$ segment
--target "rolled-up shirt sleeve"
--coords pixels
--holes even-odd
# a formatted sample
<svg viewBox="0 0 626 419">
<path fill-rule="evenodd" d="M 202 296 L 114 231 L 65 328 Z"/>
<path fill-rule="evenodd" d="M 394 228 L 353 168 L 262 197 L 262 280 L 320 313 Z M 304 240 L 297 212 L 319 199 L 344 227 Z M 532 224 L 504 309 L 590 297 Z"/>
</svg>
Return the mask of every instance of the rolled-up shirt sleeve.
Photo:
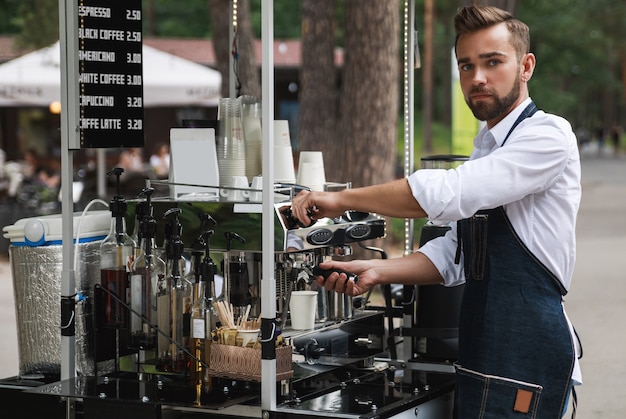
<svg viewBox="0 0 626 419">
<path fill-rule="evenodd" d="M 444 286 L 456 286 L 464 283 L 465 279 L 463 265 L 463 257 L 462 253 L 459 262 L 455 264 L 455 258 L 458 244 L 457 237 L 456 222 L 451 222 L 451 229 L 444 236 L 438 237 L 429 241 L 419 248 L 418 252 L 423 253 L 435 266 L 444 280 Z"/>
</svg>

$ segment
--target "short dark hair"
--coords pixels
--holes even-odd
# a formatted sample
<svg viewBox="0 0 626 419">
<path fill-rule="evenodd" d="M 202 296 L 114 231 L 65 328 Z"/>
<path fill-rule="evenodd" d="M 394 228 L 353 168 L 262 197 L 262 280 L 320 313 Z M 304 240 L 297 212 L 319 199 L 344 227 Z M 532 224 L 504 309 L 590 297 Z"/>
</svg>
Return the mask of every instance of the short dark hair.
<svg viewBox="0 0 626 419">
<path fill-rule="evenodd" d="M 529 27 L 524 23 L 515 18 L 508 12 L 495 7 L 470 5 L 460 8 L 457 12 L 454 19 L 454 25 L 456 33 L 455 48 L 461 35 L 474 32 L 501 23 L 505 22 L 510 34 L 510 42 L 516 51 L 518 59 L 530 51 L 530 40 Z"/>
</svg>

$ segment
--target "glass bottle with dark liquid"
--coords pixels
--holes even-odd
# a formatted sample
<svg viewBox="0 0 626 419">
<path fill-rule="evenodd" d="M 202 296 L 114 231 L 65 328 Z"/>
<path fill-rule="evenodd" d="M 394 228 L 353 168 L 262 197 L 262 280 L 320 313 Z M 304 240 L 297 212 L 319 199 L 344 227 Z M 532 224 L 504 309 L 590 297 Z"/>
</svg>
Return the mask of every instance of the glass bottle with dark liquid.
<svg viewBox="0 0 626 419">
<path fill-rule="evenodd" d="M 191 304 L 191 288 L 185 276 L 186 262 L 183 256 L 184 245 L 181 239 L 182 227 L 179 221 L 180 208 L 171 208 L 164 214 L 164 218 L 171 218 L 171 228 L 166 229 L 172 233 L 166 249 L 167 258 L 166 265 L 166 278 L 165 283 L 161 282 L 159 286 L 157 306 L 157 312 L 159 328 L 163 331 L 167 330 L 169 334 L 169 340 L 158 339 L 158 348 L 159 358 L 157 362 L 157 370 L 169 372 L 186 372 L 188 359 L 184 351 L 188 345 L 188 334 L 186 337 L 185 319 L 190 320 Z"/>
<path fill-rule="evenodd" d="M 117 185 L 118 193 L 110 203 L 110 210 L 112 215 L 110 232 L 100 245 L 100 261 L 101 273 L 100 284 L 103 290 L 98 302 L 100 322 L 102 326 L 116 329 L 128 327 L 128 311 L 125 305 L 127 300 L 128 286 L 128 275 L 132 261 L 135 243 L 127 233 L 125 219 L 127 206 L 125 200 L 119 193 L 119 177 L 124 170 L 116 167 L 107 174 L 117 176 Z"/>
<path fill-rule="evenodd" d="M 142 206 L 137 205 L 137 209 L 141 211 L 138 217 L 139 226 L 137 230 L 137 235 L 142 245 L 132 265 L 130 280 L 130 305 L 132 309 L 130 324 L 130 346 L 142 350 L 156 350 L 157 333 L 155 328 L 157 316 L 157 288 L 160 281 L 164 280 L 165 272 L 165 262 L 157 255 L 155 241 L 157 224 L 149 201 L 154 189 L 146 187 L 138 196 L 146 196 L 146 201 L 142 202 Z"/>
<path fill-rule="evenodd" d="M 249 282 L 249 275 L 244 251 L 232 251 L 232 241 L 236 240 L 243 244 L 246 242 L 245 238 L 234 232 L 224 232 L 227 244 L 227 256 L 225 258 L 223 270 L 224 274 L 223 297 L 227 302 L 233 306 L 234 322 L 246 311 L 246 306 L 250 303 Z"/>
</svg>

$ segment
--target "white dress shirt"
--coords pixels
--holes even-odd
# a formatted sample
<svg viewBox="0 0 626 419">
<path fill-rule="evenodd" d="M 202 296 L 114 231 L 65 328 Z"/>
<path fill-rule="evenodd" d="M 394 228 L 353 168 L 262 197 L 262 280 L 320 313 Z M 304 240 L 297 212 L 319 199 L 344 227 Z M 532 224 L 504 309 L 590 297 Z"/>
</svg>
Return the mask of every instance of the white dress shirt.
<svg viewBox="0 0 626 419">
<path fill-rule="evenodd" d="M 491 129 L 483 128 L 474 140 L 474 149 L 468 161 L 456 168 L 448 170 L 419 169 L 407 179 L 414 196 L 432 221 L 452 220 L 451 229 L 445 236 L 430 241 L 418 249 L 434 263 L 448 287 L 465 282 L 462 262 L 454 264 L 457 242 L 456 221 L 470 217 L 479 210 L 503 206 L 517 234 L 526 246 L 561 282 L 569 290 L 575 262 L 575 223 L 581 197 L 581 176 L 580 161 L 576 138 L 569 123 L 563 118 L 540 111 L 522 121 L 512 132 L 503 146 L 506 136 L 516 120 L 530 102 L 530 97 Z M 580 383 L 580 372 L 577 367 L 573 377 Z"/>
<path fill-rule="evenodd" d="M 529 98 L 491 129 L 483 128 L 474 140 L 474 149 L 469 160 L 455 169 L 445 170 L 420 169 L 408 178 L 414 196 L 432 221 L 448 220 L 455 221 L 470 217 L 479 210 L 503 206 L 516 232 L 527 247 L 562 283 L 565 289 L 569 289 L 575 261 L 575 224 L 581 196 L 581 169 L 576 138 L 569 123 L 561 117 L 538 111 L 531 117 L 524 120 L 515 128 L 503 146 L 504 139 L 515 121 L 529 103 Z M 430 258 L 440 271 L 447 285 L 454 285 L 464 282 L 463 264 L 454 264 L 454 256 L 457 246 L 456 223 L 452 223 L 452 231 L 445 236 L 445 240 L 432 240 L 419 250 Z"/>
</svg>

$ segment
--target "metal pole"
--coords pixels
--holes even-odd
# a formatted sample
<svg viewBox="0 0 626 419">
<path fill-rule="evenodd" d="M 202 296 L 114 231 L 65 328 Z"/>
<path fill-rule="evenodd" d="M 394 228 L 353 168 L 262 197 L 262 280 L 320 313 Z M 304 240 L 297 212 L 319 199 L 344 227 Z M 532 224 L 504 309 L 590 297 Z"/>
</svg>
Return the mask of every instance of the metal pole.
<svg viewBox="0 0 626 419">
<path fill-rule="evenodd" d="M 61 192 L 62 204 L 62 271 L 61 296 L 69 296 L 75 294 L 74 246 L 73 239 L 73 195 L 72 191 L 73 177 L 73 157 L 71 147 L 76 147 L 78 143 L 77 131 L 79 118 L 78 107 L 78 83 L 77 32 L 77 3 L 71 0 L 59 0 L 59 11 L 61 63 L 61 145 L 62 149 L 61 158 L 62 169 L 61 180 L 62 188 Z M 61 379 L 65 380 L 75 376 L 75 336 L 61 336 Z"/>
<path fill-rule="evenodd" d="M 403 70 L 404 104 L 404 174 L 406 178 L 415 170 L 414 165 L 414 74 L 415 48 L 417 41 L 417 32 L 415 28 L 415 0 L 404 0 L 404 63 Z M 405 306 L 403 312 L 403 327 L 411 329 L 414 322 L 414 306 L 411 302 L 415 301 L 415 294 L 418 290 L 415 286 L 404 285 L 403 290 L 403 302 Z M 414 219 L 405 219 L 404 255 L 413 254 L 414 232 Z M 413 337 L 404 337 L 403 352 L 405 360 L 410 359 L 413 353 Z"/>
<path fill-rule="evenodd" d="M 97 196 L 102 199 L 104 199 L 107 197 L 106 184 L 106 149 L 97 149 L 96 152 L 97 164 L 96 162 L 97 178 Z"/>
<path fill-rule="evenodd" d="M 415 0 L 405 0 L 404 9 L 404 47 L 403 78 L 404 138 L 404 176 L 407 177 L 415 170 L 414 163 L 414 87 L 415 86 L 414 77 L 415 48 L 417 41 L 417 32 L 415 29 Z M 404 254 L 407 255 L 413 252 L 414 232 L 414 221 L 411 219 L 405 219 L 405 233 Z"/>
<path fill-rule="evenodd" d="M 268 323 L 273 322 L 276 309 L 275 293 L 276 289 L 276 281 L 274 275 L 274 222 L 275 216 L 273 190 L 274 186 L 274 79 L 274 64 L 273 43 L 274 39 L 273 0 L 263 0 L 261 4 L 262 12 L 262 75 L 262 162 L 263 181 L 262 224 L 262 266 L 261 299 L 263 322 Z M 277 392 L 276 385 L 276 359 L 262 359 L 262 411 L 273 411 L 276 407 Z"/>
</svg>

